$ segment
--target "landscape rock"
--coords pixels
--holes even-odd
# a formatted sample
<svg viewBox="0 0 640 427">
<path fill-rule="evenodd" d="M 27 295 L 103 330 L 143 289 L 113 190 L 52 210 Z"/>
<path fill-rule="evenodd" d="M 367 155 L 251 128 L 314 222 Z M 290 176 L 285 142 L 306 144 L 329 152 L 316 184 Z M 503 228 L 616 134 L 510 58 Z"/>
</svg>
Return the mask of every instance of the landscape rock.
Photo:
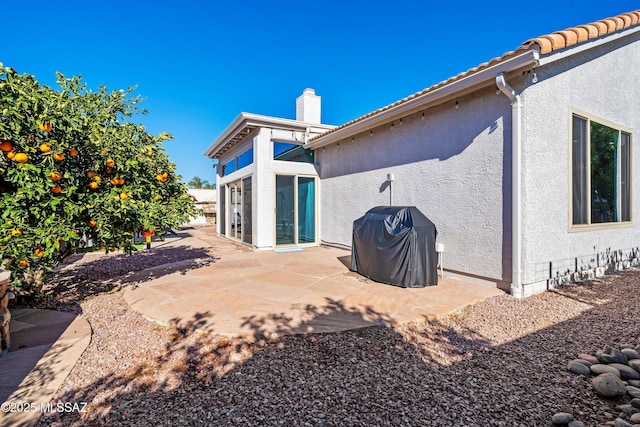
<svg viewBox="0 0 640 427">
<path fill-rule="evenodd" d="M 577 355 L 578 359 L 584 360 L 590 362 L 591 364 L 595 364 L 599 363 L 599 360 L 594 356 L 589 354 L 583 353 Z"/>
<path fill-rule="evenodd" d="M 634 369 L 639 372 L 640 372 L 640 359 L 633 359 L 628 362 L 628 366 L 632 367 Z"/>
<path fill-rule="evenodd" d="M 585 427 L 585 425 L 582 421 L 574 420 L 567 424 L 567 427 Z"/>
<path fill-rule="evenodd" d="M 586 365 L 580 362 L 575 361 L 571 361 L 568 365 L 568 370 L 573 373 L 588 376 L 592 373 L 591 372 L 590 368 Z"/>
<path fill-rule="evenodd" d="M 608 345 L 605 345 L 601 351 L 596 351 L 596 356 L 601 363 L 605 364 L 618 363 L 627 365 L 628 360 L 627 356 L 619 350 Z"/>
<path fill-rule="evenodd" d="M 639 388 L 633 386 L 628 385 L 625 387 L 629 395 L 633 397 L 633 398 L 640 399 L 640 388 Z"/>
<path fill-rule="evenodd" d="M 640 398 L 635 398 L 630 401 L 630 404 L 636 408 L 640 409 Z"/>
<path fill-rule="evenodd" d="M 630 420 L 631 423 L 638 424 L 640 423 L 640 412 L 639 414 L 638 412 L 631 415 Z"/>
<path fill-rule="evenodd" d="M 568 423 L 572 421 L 573 419 L 573 415 L 569 413 L 564 412 L 560 412 L 555 414 L 552 416 L 552 423 L 555 425 L 563 425 Z"/>
<path fill-rule="evenodd" d="M 588 367 L 589 367 L 595 363 L 599 363 L 598 362 L 596 358 L 596 362 L 591 362 L 591 361 L 579 358 L 572 360 L 572 362 L 580 363 Z"/>
<path fill-rule="evenodd" d="M 640 353 L 635 350 L 636 349 L 630 348 L 624 348 L 626 349 L 622 349 L 621 352 L 626 355 L 629 360 L 640 359 Z"/>
<path fill-rule="evenodd" d="M 628 414 L 632 414 L 636 412 L 636 409 L 630 404 L 621 404 L 623 405 L 618 405 L 617 404 L 616 409 L 624 413 Z"/>
<path fill-rule="evenodd" d="M 624 383 L 615 375 L 611 373 L 603 373 L 592 379 L 591 383 L 596 392 L 601 395 L 607 397 L 613 397 L 622 396 L 627 393 Z"/>
<path fill-rule="evenodd" d="M 625 380 L 627 379 L 640 380 L 640 372 L 639 372 L 625 364 L 615 363 L 608 365 L 620 371 L 620 377 Z"/>
<path fill-rule="evenodd" d="M 620 418 L 617 418 L 615 421 L 615 427 L 634 427 L 633 424 L 630 423 Z"/>
<path fill-rule="evenodd" d="M 621 375 L 619 370 L 615 368 L 605 364 L 595 364 L 590 367 L 590 369 L 594 374 L 599 375 L 605 373 L 610 373 L 615 375 L 618 377 L 622 376 Z"/>
</svg>

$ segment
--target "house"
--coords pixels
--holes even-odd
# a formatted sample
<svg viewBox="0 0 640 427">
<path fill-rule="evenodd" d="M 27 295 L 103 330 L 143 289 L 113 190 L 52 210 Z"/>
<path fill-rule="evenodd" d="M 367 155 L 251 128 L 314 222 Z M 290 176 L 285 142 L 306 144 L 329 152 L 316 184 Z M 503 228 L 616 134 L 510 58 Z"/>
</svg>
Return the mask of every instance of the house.
<svg viewBox="0 0 640 427">
<path fill-rule="evenodd" d="M 219 234 L 250 244 L 257 249 L 326 244 L 350 247 L 353 221 L 374 205 L 415 205 L 438 226 L 438 241 L 444 246 L 447 273 L 501 287 L 519 298 L 568 282 L 639 264 L 640 218 L 640 150 L 632 148 L 640 130 L 640 10 L 528 40 L 518 48 L 438 84 L 337 127 L 320 125 L 319 100 L 309 89 L 298 100 L 297 121 L 241 114 L 205 153 L 219 160 L 217 172 L 220 206 Z M 313 115 L 309 116 L 305 96 L 312 96 Z M 281 152 L 280 142 L 289 145 Z"/>
<path fill-rule="evenodd" d="M 215 225 L 216 215 L 216 199 L 217 193 L 215 189 L 188 189 L 188 193 L 193 199 L 195 208 L 201 210 L 202 213 L 190 219 L 189 225 L 203 225 L 207 224 L 211 225 Z"/>
</svg>

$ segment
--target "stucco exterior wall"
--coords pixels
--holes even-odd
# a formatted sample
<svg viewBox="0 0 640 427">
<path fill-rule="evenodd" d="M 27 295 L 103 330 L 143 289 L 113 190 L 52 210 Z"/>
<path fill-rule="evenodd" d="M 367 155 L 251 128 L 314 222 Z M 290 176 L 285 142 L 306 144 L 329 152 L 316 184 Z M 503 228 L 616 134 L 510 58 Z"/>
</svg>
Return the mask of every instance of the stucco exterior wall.
<svg viewBox="0 0 640 427">
<path fill-rule="evenodd" d="M 273 249 L 275 245 L 275 188 L 276 174 L 293 175 L 318 176 L 314 164 L 272 160 L 274 156 L 273 145 L 273 140 L 284 142 L 299 142 L 293 132 L 282 132 L 281 130 L 262 127 L 256 133 L 220 158 L 217 168 L 218 172 L 217 180 L 218 200 L 221 200 L 220 188 L 225 185 L 250 176 L 252 177 L 252 246 L 257 250 Z M 226 176 L 221 177 L 222 166 L 228 161 L 250 148 L 253 147 L 253 163 Z M 217 232 L 223 234 L 220 220 L 217 220 Z M 225 208 L 229 208 L 228 201 Z M 227 201 L 229 196 L 227 191 Z"/>
<path fill-rule="evenodd" d="M 556 280 L 562 282 L 580 270 L 602 266 L 609 258 L 628 259 L 632 250 L 640 244 L 640 150 L 637 144 L 640 128 L 640 43 L 636 35 L 552 63 L 536 69 L 537 83 L 530 82 L 523 93 L 524 107 L 523 142 L 523 254 L 523 283 L 531 286 L 534 293 Z M 629 227 L 576 232 L 570 230 L 570 191 L 571 179 L 569 175 L 570 155 L 571 117 L 575 110 L 588 113 L 595 121 L 599 118 L 632 130 L 632 223 Z"/>
<path fill-rule="evenodd" d="M 324 242 L 350 246 L 353 221 L 375 205 L 390 205 L 390 190 L 393 205 L 415 205 L 436 224 L 439 242 L 445 244 L 444 267 L 497 282 L 509 282 L 511 273 L 511 163 L 510 135 L 511 131 L 510 106 L 507 98 L 492 86 L 458 99 L 458 109 L 453 100 L 393 122 L 348 139 L 316 150 L 316 160 L 321 180 L 321 237 Z M 390 172 L 396 179 L 390 184 L 385 180 Z"/>
</svg>

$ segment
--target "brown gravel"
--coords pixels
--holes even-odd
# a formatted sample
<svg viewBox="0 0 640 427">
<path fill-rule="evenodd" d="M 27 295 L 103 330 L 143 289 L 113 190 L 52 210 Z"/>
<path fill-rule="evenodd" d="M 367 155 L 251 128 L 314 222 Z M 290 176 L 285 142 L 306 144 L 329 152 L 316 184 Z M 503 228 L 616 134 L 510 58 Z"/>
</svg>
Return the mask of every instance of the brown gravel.
<svg viewBox="0 0 640 427">
<path fill-rule="evenodd" d="M 565 410 L 589 426 L 603 424 L 618 415 L 615 406 L 629 399 L 605 400 L 595 395 L 586 377 L 569 373 L 566 363 L 580 353 L 592 353 L 606 344 L 640 343 L 640 270 L 631 270 L 578 286 L 574 285 L 519 301 L 505 295 L 474 305 L 440 321 L 405 325 L 395 328 L 374 327 L 356 331 L 249 341 L 200 334 L 195 327 L 164 328 L 144 320 L 125 303 L 115 277 L 140 270 L 142 265 L 160 265 L 137 257 L 84 257 L 65 267 L 50 281 L 57 294 L 42 303 L 44 307 L 81 311 L 93 328 L 92 341 L 52 402 L 88 402 L 87 413 L 46 414 L 39 420 L 38 426 L 177 426 L 246 425 L 341 426 L 549 426 L 552 414 Z M 198 251 L 187 268 L 213 261 L 209 253 Z M 186 261 L 187 255 L 166 253 L 163 260 Z"/>
</svg>

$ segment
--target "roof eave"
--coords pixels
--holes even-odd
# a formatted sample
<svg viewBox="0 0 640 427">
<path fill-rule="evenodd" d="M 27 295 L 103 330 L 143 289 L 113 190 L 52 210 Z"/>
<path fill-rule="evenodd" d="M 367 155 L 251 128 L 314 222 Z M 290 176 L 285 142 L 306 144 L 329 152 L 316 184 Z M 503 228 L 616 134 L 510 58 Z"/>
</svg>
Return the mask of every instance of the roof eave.
<svg viewBox="0 0 640 427">
<path fill-rule="evenodd" d="M 539 55 L 537 48 L 531 48 L 470 75 L 463 77 L 443 86 L 434 89 L 398 105 L 353 123 L 328 134 L 319 136 L 308 143 L 308 147 L 314 149 L 331 144 L 407 115 L 418 111 L 435 102 L 449 98 L 458 93 L 490 81 L 495 81 L 495 76 L 499 73 L 506 73 L 538 65 Z"/>
<path fill-rule="evenodd" d="M 304 131 L 308 128 L 312 128 L 328 130 L 332 129 L 336 126 L 331 125 L 308 123 L 300 121 L 242 112 L 233 121 L 205 152 L 204 155 L 211 158 L 217 158 L 217 152 L 235 137 L 243 132 L 247 134 L 251 133 L 244 130 L 248 128 L 267 127 Z"/>
</svg>

